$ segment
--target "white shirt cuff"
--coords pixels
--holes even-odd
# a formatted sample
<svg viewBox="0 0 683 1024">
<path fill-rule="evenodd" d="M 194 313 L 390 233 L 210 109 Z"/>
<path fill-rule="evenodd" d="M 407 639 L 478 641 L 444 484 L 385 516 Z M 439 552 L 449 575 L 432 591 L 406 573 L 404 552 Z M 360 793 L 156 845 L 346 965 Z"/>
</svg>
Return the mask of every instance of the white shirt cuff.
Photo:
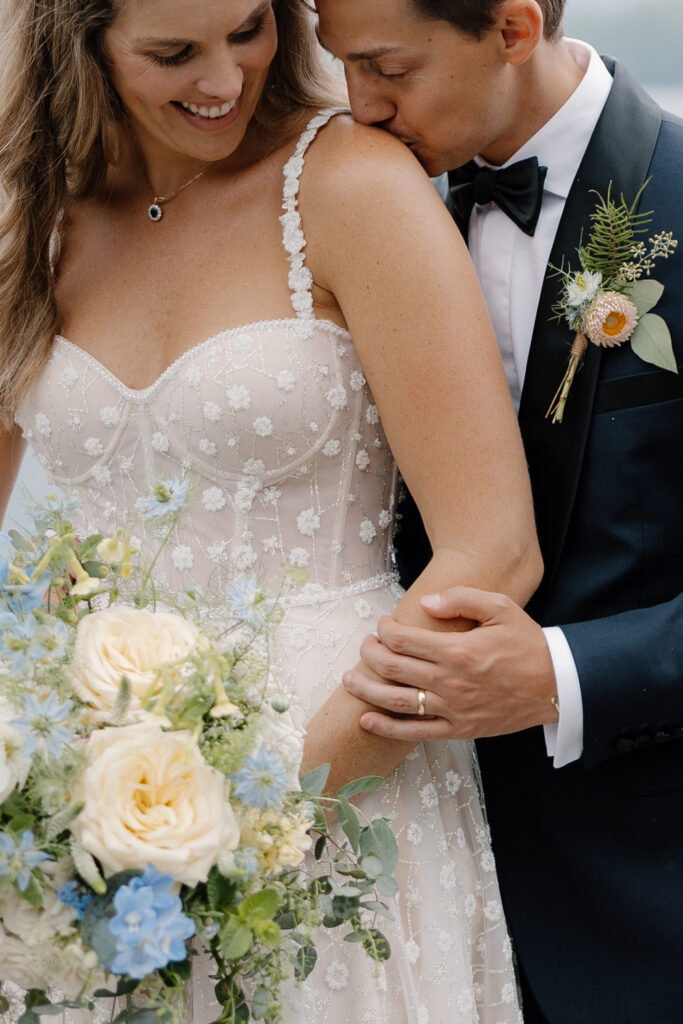
<svg viewBox="0 0 683 1024">
<path fill-rule="evenodd" d="M 567 639 L 559 627 L 549 627 L 543 629 L 553 665 L 556 679 L 560 711 L 558 723 L 543 725 L 548 756 L 553 757 L 553 764 L 556 769 L 579 759 L 583 749 L 583 708 L 580 684 L 575 662 Z"/>
</svg>

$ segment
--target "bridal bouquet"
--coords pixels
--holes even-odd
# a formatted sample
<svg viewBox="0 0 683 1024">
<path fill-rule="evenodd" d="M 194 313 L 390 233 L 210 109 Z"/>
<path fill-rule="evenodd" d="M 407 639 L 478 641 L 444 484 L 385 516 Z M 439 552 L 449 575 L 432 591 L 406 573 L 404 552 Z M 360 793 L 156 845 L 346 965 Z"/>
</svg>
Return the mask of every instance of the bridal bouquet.
<svg viewBox="0 0 683 1024">
<path fill-rule="evenodd" d="M 92 999 L 115 997 L 112 1020 L 138 1022 L 182 1019 L 185 986 L 196 954 L 208 954 L 222 1022 L 279 1021 L 281 981 L 305 978 L 315 966 L 314 928 L 343 926 L 375 961 L 389 957 L 388 943 L 376 926 L 377 915 L 391 916 L 382 898 L 395 894 L 396 842 L 386 819 L 363 820 L 348 798 L 378 788 L 383 780 L 373 777 L 349 784 L 334 799 L 321 796 L 328 774 L 324 766 L 298 781 L 304 733 L 289 699 L 270 676 L 269 643 L 282 606 L 252 579 L 237 579 L 223 601 L 221 629 L 207 626 L 207 598 L 196 591 L 163 595 L 154 581 L 154 564 L 144 563 L 129 529 L 77 539 L 69 517 L 74 506 L 51 497 L 35 511 L 37 537 L 0 534 L 0 1014 L 12 1008 L 22 1024 L 37 1024 L 40 1014 L 93 1006 Z M 181 512 L 187 484 L 157 481 L 150 496 L 138 502 L 140 516 L 159 528 L 161 550 Z M 313 846 L 318 870 L 309 876 L 303 856 Z M 24 991 L 23 1012 L 16 1010 L 17 986 Z M 333 837 L 324 812 L 340 822 Z"/>
</svg>

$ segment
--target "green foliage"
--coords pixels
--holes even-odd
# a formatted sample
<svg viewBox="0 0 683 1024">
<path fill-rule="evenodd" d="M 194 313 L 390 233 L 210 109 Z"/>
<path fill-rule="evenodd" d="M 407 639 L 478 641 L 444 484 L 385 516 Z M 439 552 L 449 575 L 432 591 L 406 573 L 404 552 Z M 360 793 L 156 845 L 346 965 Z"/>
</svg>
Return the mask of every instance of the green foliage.
<svg viewBox="0 0 683 1024">
<path fill-rule="evenodd" d="M 666 322 L 658 315 L 651 313 L 647 313 L 640 320 L 631 340 L 633 351 L 644 361 L 674 373 L 678 372 L 671 336 Z"/>
<path fill-rule="evenodd" d="M 636 212 L 644 190 L 649 182 L 645 182 L 629 206 L 622 195 L 619 202 L 614 201 L 611 194 L 611 182 L 606 197 L 595 191 L 597 198 L 596 206 L 590 218 L 592 224 L 589 241 L 580 251 L 582 266 L 588 271 L 602 274 L 604 288 L 610 288 L 619 277 L 620 270 L 632 257 L 634 245 L 638 236 L 645 234 L 652 221 L 652 211 L 641 213 Z"/>
</svg>

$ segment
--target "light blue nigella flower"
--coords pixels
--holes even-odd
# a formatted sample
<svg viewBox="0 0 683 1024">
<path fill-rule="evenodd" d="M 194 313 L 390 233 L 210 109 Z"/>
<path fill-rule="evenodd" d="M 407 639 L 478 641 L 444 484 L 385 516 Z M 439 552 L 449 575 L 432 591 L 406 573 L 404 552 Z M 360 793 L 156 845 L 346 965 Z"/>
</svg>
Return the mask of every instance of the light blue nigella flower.
<svg viewBox="0 0 683 1024">
<path fill-rule="evenodd" d="M 81 920 L 84 914 L 94 897 L 93 894 L 88 892 L 78 885 L 77 881 L 71 881 L 64 884 L 57 889 L 57 895 L 60 901 L 66 905 L 76 910 L 76 919 Z"/>
<path fill-rule="evenodd" d="M 52 692 L 42 703 L 32 692 L 24 695 L 24 715 L 12 720 L 11 725 L 25 737 L 21 750 L 22 756 L 32 756 L 40 749 L 55 758 L 60 758 L 62 746 L 70 742 L 72 737 L 68 729 L 61 724 L 72 709 L 74 703 L 70 700 L 60 702 L 56 694 Z"/>
<path fill-rule="evenodd" d="M 29 657 L 33 660 L 46 664 L 61 660 L 65 657 L 67 644 L 69 640 L 69 632 L 65 623 L 60 620 L 56 620 L 39 626 L 28 651 Z"/>
<path fill-rule="evenodd" d="M 116 941 L 116 954 L 111 967 L 112 973 L 129 976 L 138 980 L 174 961 L 183 961 L 187 955 L 186 941 L 195 934 L 195 923 L 183 913 L 182 900 L 172 890 L 174 882 L 171 876 L 163 875 L 150 865 L 145 872 L 117 890 L 113 902 L 116 913 L 109 923 L 109 928 Z"/>
<path fill-rule="evenodd" d="M 0 833 L 0 876 L 8 875 L 20 891 L 24 892 L 29 885 L 32 871 L 45 861 L 51 859 L 47 853 L 34 849 L 34 833 L 28 830 L 23 832 L 20 841 L 7 832 Z"/>
<path fill-rule="evenodd" d="M 78 506 L 78 498 L 66 498 L 54 492 L 49 492 L 38 502 L 30 502 L 29 507 L 29 514 L 39 534 L 54 527 L 57 521 L 69 521 L 71 512 Z"/>
<path fill-rule="evenodd" d="M 277 806 L 288 788 L 288 779 L 284 763 L 277 753 L 267 751 L 263 746 L 255 754 L 247 757 L 245 766 L 232 776 L 234 787 L 232 792 L 244 805 L 264 809 Z"/>
<path fill-rule="evenodd" d="M 237 581 L 228 593 L 228 600 L 235 615 L 238 620 L 245 623 L 255 630 L 261 629 L 265 625 L 270 609 L 264 593 L 255 577 L 247 577 Z"/>
<path fill-rule="evenodd" d="M 140 510 L 144 518 L 150 519 L 163 517 L 170 514 L 175 514 L 181 510 L 185 502 L 189 489 L 190 481 L 186 480 L 181 483 L 175 475 L 172 479 L 167 481 L 158 480 L 154 482 L 150 496 L 145 498 L 139 498 L 136 503 L 136 507 Z"/>
</svg>

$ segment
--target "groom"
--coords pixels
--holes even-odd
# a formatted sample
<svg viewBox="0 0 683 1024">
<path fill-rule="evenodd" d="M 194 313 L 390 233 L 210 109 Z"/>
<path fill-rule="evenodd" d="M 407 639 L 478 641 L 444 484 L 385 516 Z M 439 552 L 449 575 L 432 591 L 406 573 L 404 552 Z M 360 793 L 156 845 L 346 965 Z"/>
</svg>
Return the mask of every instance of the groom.
<svg viewBox="0 0 683 1024">
<path fill-rule="evenodd" d="M 649 235 L 666 230 L 682 241 L 680 251 L 655 269 L 666 290 L 657 310 L 670 327 L 678 366 L 683 366 L 683 123 L 660 110 L 617 63 L 560 36 L 564 0 L 318 0 L 320 41 L 344 62 L 354 117 L 390 131 L 410 147 L 432 177 L 450 170 L 448 203 L 469 243 L 501 349 L 528 457 L 546 577 L 526 613 L 503 597 L 459 588 L 424 603 L 437 618 L 464 617 L 477 623 L 470 633 L 430 633 L 381 620 L 378 637 L 364 642 L 363 659 L 388 682 L 381 684 L 354 672 L 343 680 L 351 691 L 391 713 L 408 685 L 426 693 L 426 719 L 368 713 L 361 724 L 378 734 L 409 739 L 486 737 L 478 745 L 503 897 L 521 968 L 526 1024 L 672 1024 L 683 1019 L 683 389 L 680 377 L 639 360 L 628 344 L 604 350 L 591 345 L 569 396 L 563 423 L 554 425 L 545 414 L 567 365 L 572 332 L 550 319 L 559 294 L 559 279 L 546 276 L 547 264 L 577 266 L 576 248 L 589 235 L 596 191 L 631 200 L 650 177 L 640 210 L 655 210 Z M 405 583 L 419 574 L 430 552 L 414 508 L 407 508 L 397 545 Z M 519 165 L 505 178 L 469 164 L 474 159 L 491 168 Z"/>
</svg>

